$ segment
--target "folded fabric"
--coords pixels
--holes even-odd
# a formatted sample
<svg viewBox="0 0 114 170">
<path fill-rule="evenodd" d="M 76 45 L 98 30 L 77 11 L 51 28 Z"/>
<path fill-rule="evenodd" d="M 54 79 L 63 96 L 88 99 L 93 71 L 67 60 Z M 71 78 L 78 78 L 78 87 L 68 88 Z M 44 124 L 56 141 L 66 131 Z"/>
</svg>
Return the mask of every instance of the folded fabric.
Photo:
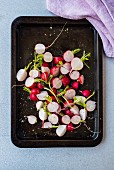
<svg viewBox="0 0 114 170">
<path fill-rule="evenodd" d="M 102 40 L 104 49 L 106 56 L 110 57 L 114 57 L 114 0 L 47 0 L 47 6 L 48 10 L 57 15 L 62 17 L 76 20 L 85 18 L 95 27 L 99 34 Z"/>
</svg>

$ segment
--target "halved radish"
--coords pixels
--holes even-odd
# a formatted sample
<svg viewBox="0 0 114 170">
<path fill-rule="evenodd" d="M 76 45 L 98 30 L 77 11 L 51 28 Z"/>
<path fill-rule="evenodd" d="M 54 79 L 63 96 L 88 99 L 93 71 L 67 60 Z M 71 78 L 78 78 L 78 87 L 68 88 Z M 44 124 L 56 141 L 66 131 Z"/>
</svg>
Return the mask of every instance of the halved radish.
<svg viewBox="0 0 114 170">
<path fill-rule="evenodd" d="M 30 70 L 29 75 L 31 77 L 35 78 L 40 76 L 40 72 L 37 70 Z"/>
<path fill-rule="evenodd" d="M 52 114 L 48 116 L 48 121 L 52 123 L 53 124 L 57 124 L 59 120 L 58 116 L 56 114 Z"/>
<path fill-rule="evenodd" d="M 61 89 L 62 84 L 62 80 L 58 78 L 53 78 L 52 80 L 52 84 L 53 88 L 59 89 L 60 87 Z"/>
<path fill-rule="evenodd" d="M 17 73 L 16 77 L 18 81 L 24 81 L 26 79 L 27 75 L 27 71 L 24 69 L 20 69 Z"/>
<path fill-rule="evenodd" d="M 82 96 L 89 97 L 91 93 L 91 91 L 90 90 L 82 90 L 84 91 L 79 91 L 84 95 Z"/>
<path fill-rule="evenodd" d="M 71 117 L 73 116 L 73 113 L 68 109 L 66 109 L 65 112 L 65 114 Z"/>
<path fill-rule="evenodd" d="M 79 86 L 79 83 L 77 82 L 73 82 L 72 85 L 73 88 L 77 90 Z"/>
<path fill-rule="evenodd" d="M 73 99 L 76 94 L 76 91 L 74 89 L 71 89 L 67 90 L 64 96 L 66 99 Z"/>
<path fill-rule="evenodd" d="M 61 57 L 54 57 L 53 60 L 55 64 L 59 64 L 60 61 L 63 61 L 63 58 Z"/>
<path fill-rule="evenodd" d="M 40 44 L 36 44 L 35 46 L 35 50 L 37 54 L 43 54 L 45 51 L 45 46 L 44 45 L 39 43 Z"/>
<path fill-rule="evenodd" d="M 70 74 L 69 72 L 69 75 L 72 80 L 77 80 L 78 79 L 80 75 L 79 71 L 74 70 L 74 72 L 73 70 Z"/>
<path fill-rule="evenodd" d="M 83 85 L 84 83 L 84 76 L 82 75 L 80 75 L 77 81 L 81 84 Z"/>
<path fill-rule="evenodd" d="M 32 93 L 30 93 L 30 100 L 35 101 L 39 100 L 38 99 L 36 95 Z"/>
<path fill-rule="evenodd" d="M 41 79 L 45 81 L 48 81 L 49 76 L 47 72 L 45 72 L 41 74 Z"/>
<path fill-rule="evenodd" d="M 86 98 L 83 96 L 77 96 L 79 95 L 75 96 L 77 99 L 80 99 L 80 101 L 83 105 L 85 102 Z"/>
<path fill-rule="evenodd" d="M 47 95 L 48 97 L 48 92 L 46 91 L 41 91 L 41 93 L 36 95 L 39 100 L 46 100 Z"/>
<path fill-rule="evenodd" d="M 86 107 L 87 111 L 91 112 L 95 110 L 96 106 L 96 102 L 92 101 L 93 100 L 88 100 L 86 103 Z"/>
<path fill-rule="evenodd" d="M 75 115 L 71 118 L 71 122 L 76 125 L 80 123 L 81 119 L 81 117 L 77 115 Z"/>
<path fill-rule="evenodd" d="M 48 116 L 46 112 L 45 112 L 43 108 L 42 107 L 39 111 L 39 117 L 42 121 L 46 120 Z"/>
<path fill-rule="evenodd" d="M 67 62 L 71 62 L 74 57 L 74 53 L 73 55 L 72 51 L 68 50 L 69 51 L 66 51 L 63 55 L 64 60 Z"/>
<path fill-rule="evenodd" d="M 60 69 L 61 73 L 64 75 L 69 73 L 71 69 L 71 64 L 70 63 L 66 63 L 62 65 Z"/>
<path fill-rule="evenodd" d="M 86 120 L 87 114 L 87 110 L 85 108 L 80 110 L 80 115 L 82 120 Z"/>
<path fill-rule="evenodd" d="M 47 67 L 49 67 L 49 63 L 45 62 L 44 63 L 43 61 L 42 66 Z"/>
<path fill-rule="evenodd" d="M 25 82 L 25 86 L 30 88 L 33 87 L 34 82 L 34 78 L 32 77 L 28 77 Z"/>
<path fill-rule="evenodd" d="M 67 131 L 68 131 L 72 132 L 74 129 L 72 122 L 71 124 L 70 122 L 67 126 Z"/>
<path fill-rule="evenodd" d="M 65 124 L 69 124 L 70 122 L 70 117 L 68 115 L 64 115 L 63 117 L 62 115 L 62 123 Z"/>
<path fill-rule="evenodd" d="M 79 115 L 79 110 L 78 106 L 74 105 L 70 110 L 73 114 L 75 114 Z"/>
<path fill-rule="evenodd" d="M 44 85 L 42 83 L 38 82 L 37 85 L 37 86 L 41 91 L 44 87 Z"/>
<path fill-rule="evenodd" d="M 38 101 L 36 104 L 37 111 L 38 110 L 40 110 L 43 106 L 43 102 L 42 101 Z"/>
<path fill-rule="evenodd" d="M 72 70 L 81 70 L 83 67 L 83 63 L 81 59 L 77 57 L 76 57 L 72 59 L 71 64 Z"/>
<path fill-rule="evenodd" d="M 72 100 L 68 100 L 64 102 L 64 107 L 69 107 L 75 104 L 73 102 Z M 68 101 L 68 102 L 67 103 L 67 101 Z"/>
<path fill-rule="evenodd" d="M 66 125 L 59 125 L 57 129 L 56 130 L 56 134 L 60 137 L 61 137 L 66 133 L 67 127 Z"/>
<path fill-rule="evenodd" d="M 70 84 L 70 78 L 66 76 L 65 76 L 61 79 L 64 86 L 66 86 Z"/>
<path fill-rule="evenodd" d="M 60 68 L 56 66 L 52 67 L 50 70 L 50 74 L 54 76 L 54 77 L 58 75 L 59 73 Z"/>
<path fill-rule="evenodd" d="M 49 67 L 46 67 L 42 66 L 41 69 L 42 73 L 47 72 L 49 76 L 50 73 L 50 71 Z"/>
<path fill-rule="evenodd" d="M 50 52 L 46 52 L 45 54 L 44 52 L 44 61 L 48 63 L 48 62 L 52 62 L 53 58 L 52 54 Z"/>
<path fill-rule="evenodd" d="M 44 122 L 42 129 L 43 128 L 52 128 L 52 126 L 51 122 Z"/>
<path fill-rule="evenodd" d="M 32 115 L 28 116 L 27 115 L 28 121 L 30 124 L 34 124 L 37 123 L 37 119 L 36 116 Z"/>
<path fill-rule="evenodd" d="M 57 111 L 59 108 L 59 104 L 56 102 L 52 102 L 48 104 L 47 107 L 48 111 L 51 112 L 57 112 Z"/>
</svg>

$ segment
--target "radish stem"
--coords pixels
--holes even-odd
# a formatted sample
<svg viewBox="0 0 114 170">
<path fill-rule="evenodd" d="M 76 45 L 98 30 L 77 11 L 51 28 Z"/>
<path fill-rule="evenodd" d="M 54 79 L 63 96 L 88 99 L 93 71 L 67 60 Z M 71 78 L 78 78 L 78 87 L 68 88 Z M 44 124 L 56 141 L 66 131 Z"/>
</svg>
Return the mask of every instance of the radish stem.
<svg viewBox="0 0 114 170">
<path fill-rule="evenodd" d="M 59 104 L 61 102 L 59 100 L 52 90 L 46 87 L 44 89 L 49 91 L 49 92 L 53 94 L 53 95 Z"/>
<path fill-rule="evenodd" d="M 79 49 L 72 50 L 73 55 L 74 54 L 78 53 L 81 49 L 77 48 Z"/>
<path fill-rule="evenodd" d="M 64 96 L 62 96 L 64 99 L 68 104 L 71 109 L 72 107 L 68 101 Z"/>
<path fill-rule="evenodd" d="M 24 85 L 23 90 L 29 93 L 31 93 L 31 90 L 25 86 Z"/>
<path fill-rule="evenodd" d="M 93 91 L 93 92 L 85 101 L 85 102 L 91 98 L 93 95 L 94 97 L 95 91 Z"/>
<path fill-rule="evenodd" d="M 31 61 L 24 69 L 27 71 L 32 63 Z"/>
</svg>

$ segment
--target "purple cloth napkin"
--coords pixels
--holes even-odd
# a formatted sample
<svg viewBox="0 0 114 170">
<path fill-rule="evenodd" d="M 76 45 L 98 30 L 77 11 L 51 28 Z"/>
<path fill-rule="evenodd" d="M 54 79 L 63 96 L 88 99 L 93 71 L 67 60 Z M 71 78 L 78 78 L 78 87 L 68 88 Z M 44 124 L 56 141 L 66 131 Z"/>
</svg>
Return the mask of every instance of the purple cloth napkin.
<svg viewBox="0 0 114 170">
<path fill-rule="evenodd" d="M 47 0 L 47 6 L 48 10 L 57 15 L 62 17 L 76 20 L 85 18 L 95 27 L 99 34 L 102 40 L 104 49 L 106 56 L 110 57 L 114 57 L 114 0 Z"/>
</svg>

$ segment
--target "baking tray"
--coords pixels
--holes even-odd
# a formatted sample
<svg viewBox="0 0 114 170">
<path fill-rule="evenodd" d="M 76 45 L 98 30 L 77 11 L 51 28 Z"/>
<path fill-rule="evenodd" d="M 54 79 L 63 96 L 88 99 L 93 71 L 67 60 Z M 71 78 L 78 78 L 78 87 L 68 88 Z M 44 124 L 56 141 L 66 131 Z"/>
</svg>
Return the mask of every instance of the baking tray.
<svg viewBox="0 0 114 170">
<path fill-rule="evenodd" d="M 42 43 L 48 45 L 55 39 L 61 30 L 64 24 L 67 22 L 63 32 L 59 38 L 53 46 L 48 51 L 52 52 L 55 56 L 59 56 L 65 51 L 69 49 L 81 48 L 82 51 L 91 52 L 91 57 L 87 64 L 91 67 L 91 71 L 85 67 L 83 71 L 86 76 L 84 85 L 85 89 L 90 89 L 96 91 L 95 96 L 93 98 L 97 103 L 97 107 L 94 113 L 89 114 L 87 120 L 87 125 L 94 131 L 91 132 L 82 124 L 80 128 L 75 131 L 71 132 L 67 132 L 63 137 L 57 137 L 54 130 L 45 130 L 40 128 L 40 123 L 33 125 L 28 124 L 28 122 L 24 120 L 24 115 L 29 116 L 27 115 L 33 114 L 38 117 L 35 107 L 35 103 L 34 103 L 28 99 L 28 94 L 21 89 L 23 88 L 19 87 L 11 88 L 11 139 L 14 144 L 18 147 L 30 147 L 34 148 L 39 147 L 83 147 L 90 147 L 98 145 L 102 141 L 103 127 L 103 105 L 102 100 L 103 96 L 102 91 L 102 44 L 97 32 L 93 26 L 86 20 L 82 20 L 76 21 L 72 20 L 64 19 L 60 17 L 19 17 L 13 21 L 12 26 L 12 38 L 11 36 L 12 44 L 12 51 L 11 74 L 11 87 L 16 84 L 20 84 L 16 80 L 16 74 L 19 69 L 22 68 L 32 59 L 34 46 L 38 43 Z"/>
</svg>

